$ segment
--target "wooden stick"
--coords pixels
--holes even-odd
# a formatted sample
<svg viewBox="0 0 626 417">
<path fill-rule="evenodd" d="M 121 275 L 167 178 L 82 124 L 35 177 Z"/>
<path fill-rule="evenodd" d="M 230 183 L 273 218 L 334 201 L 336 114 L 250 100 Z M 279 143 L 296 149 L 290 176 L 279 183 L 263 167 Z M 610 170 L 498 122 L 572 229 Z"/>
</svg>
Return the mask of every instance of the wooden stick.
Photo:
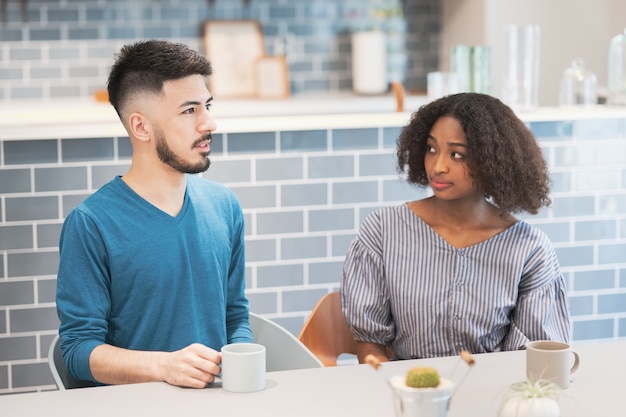
<svg viewBox="0 0 626 417">
<path fill-rule="evenodd" d="M 472 356 L 468 351 L 464 350 L 460 353 L 461 358 L 470 366 L 474 365 L 475 363 L 475 361 Z"/>
<path fill-rule="evenodd" d="M 449 375 L 450 379 L 454 379 L 454 376 L 456 373 L 459 363 L 464 362 L 470 367 L 474 365 L 475 361 L 472 356 L 468 351 L 464 350 L 462 350 L 460 354 L 460 356 L 459 360 L 455 363 L 454 367 L 450 373 Z M 464 377 L 462 379 L 468 374 L 466 373 Z"/>
<path fill-rule="evenodd" d="M 378 370 L 378 369 L 381 365 L 381 363 L 374 355 L 370 354 L 368 354 L 365 358 L 365 362 L 371 365 L 374 369 Z"/>
<path fill-rule="evenodd" d="M 469 366 L 467 370 L 463 375 L 461 379 L 456 385 L 454 392 L 456 392 L 461 384 L 464 382 L 472 367 L 475 363 L 475 361 L 471 355 L 468 351 L 463 350 L 460 354 L 461 357 L 467 364 Z"/>
</svg>

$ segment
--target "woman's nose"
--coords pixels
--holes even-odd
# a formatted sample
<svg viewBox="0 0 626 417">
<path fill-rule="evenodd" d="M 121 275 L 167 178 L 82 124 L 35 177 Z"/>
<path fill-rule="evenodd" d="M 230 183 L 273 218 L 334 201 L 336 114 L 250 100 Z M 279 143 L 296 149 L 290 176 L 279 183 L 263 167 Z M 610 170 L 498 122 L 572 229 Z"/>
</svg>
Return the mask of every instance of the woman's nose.
<svg viewBox="0 0 626 417">
<path fill-rule="evenodd" d="M 435 161 L 435 171 L 438 173 L 447 172 L 448 170 L 448 162 L 446 158 L 442 155 L 438 155 Z"/>
</svg>

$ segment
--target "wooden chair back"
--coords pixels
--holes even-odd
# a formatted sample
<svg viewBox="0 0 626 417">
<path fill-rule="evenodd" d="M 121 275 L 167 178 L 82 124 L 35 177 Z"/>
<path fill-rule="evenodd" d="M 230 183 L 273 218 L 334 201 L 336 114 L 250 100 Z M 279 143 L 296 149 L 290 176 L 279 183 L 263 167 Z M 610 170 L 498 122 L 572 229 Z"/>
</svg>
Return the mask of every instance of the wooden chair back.
<svg viewBox="0 0 626 417">
<path fill-rule="evenodd" d="M 345 353 L 350 354 L 356 354 L 356 348 L 357 344 L 351 331 L 347 325 L 341 310 L 340 301 L 340 294 L 338 290 L 327 294 L 320 299 L 314 308 L 299 335 L 300 341 L 310 349 L 322 362 L 326 366 L 336 366 L 338 356 Z"/>
</svg>

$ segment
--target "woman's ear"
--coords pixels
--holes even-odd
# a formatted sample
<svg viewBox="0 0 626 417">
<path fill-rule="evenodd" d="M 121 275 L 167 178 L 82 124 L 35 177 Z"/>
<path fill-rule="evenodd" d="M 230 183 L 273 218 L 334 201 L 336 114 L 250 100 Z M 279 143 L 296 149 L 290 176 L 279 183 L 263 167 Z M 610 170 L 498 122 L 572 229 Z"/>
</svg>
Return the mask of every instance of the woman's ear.
<svg viewBox="0 0 626 417">
<path fill-rule="evenodd" d="M 128 124 L 131 135 L 139 140 L 144 141 L 150 141 L 150 135 L 149 122 L 145 116 L 140 113 L 132 113 L 128 119 Z"/>
</svg>

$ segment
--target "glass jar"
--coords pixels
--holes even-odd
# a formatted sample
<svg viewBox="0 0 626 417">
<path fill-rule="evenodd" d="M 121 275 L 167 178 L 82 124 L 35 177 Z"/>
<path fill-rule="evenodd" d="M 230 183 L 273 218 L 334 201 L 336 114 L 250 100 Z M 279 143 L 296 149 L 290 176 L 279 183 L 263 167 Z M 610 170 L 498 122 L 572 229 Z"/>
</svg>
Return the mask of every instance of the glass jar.
<svg viewBox="0 0 626 417">
<path fill-rule="evenodd" d="M 515 111 L 524 112 L 534 110 L 538 105 L 539 66 L 540 60 L 540 26 L 535 24 L 528 25 L 505 25 L 504 40 L 504 68 L 502 72 L 503 78 L 501 99 Z"/>
<path fill-rule="evenodd" d="M 608 104 L 617 105 L 626 105 L 626 28 L 623 33 L 616 36 L 611 39 L 609 47 L 608 78 L 608 96 L 607 100 Z"/>
<path fill-rule="evenodd" d="M 584 61 L 579 58 L 574 59 L 569 67 L 565 69 L 561 78 L 559 103 L 561 106 L 584 105 L 592 105 L 597 104 L 597 94 L 596 90 L 597 82 L 597 76 L 592 72 L 586 69 Z"/>
</svg>

